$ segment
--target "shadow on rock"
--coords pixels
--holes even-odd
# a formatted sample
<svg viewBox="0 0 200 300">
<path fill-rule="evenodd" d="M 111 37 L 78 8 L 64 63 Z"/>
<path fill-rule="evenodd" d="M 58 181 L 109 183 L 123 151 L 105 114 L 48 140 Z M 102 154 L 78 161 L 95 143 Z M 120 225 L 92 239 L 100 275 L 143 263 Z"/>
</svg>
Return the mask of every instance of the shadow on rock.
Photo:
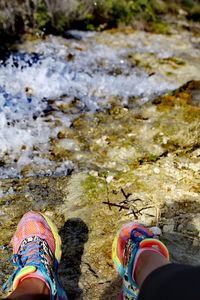
<svg viewBox="0 0 200 300">
<path fill-rule="evenodd" d="M 84 244 L 88 239 L 88 228 L 86 224 L 79 218 L 71 218 L 66 222 L 59 232 L 61 236 L 62 240 L 62 258 L 59 270 L 59 275 L 62 284 L 67 294 L 69 300 L 82 299 L 82 290 L 79 288 L 78 284 L 81 273 L 80 264 L 81 266 L 81 259 L 84 249 Z"/>
<path fill-rule="evenodd" d="M 104 290 L 102 296 L 101 294 L 100 300 L 117 300 L 121 290 L 122 282 L 121 278 L 117 277 L 119 278 L 115 278 L 112 282 L 110 282 Z"/>
<path fill-rule="evenodd" d="M 164 242 L 168 249 L 170 254 L 170 260 L 175 263 L 180 263 L 192 265 L 199 265 L 200 259 L 200 249 L 198 240 L 189 236 L 187 236 L 177 232 L 172 232 L 174 233 L 164 233 L 162 237 L 162 241 Z"/>
</svg>

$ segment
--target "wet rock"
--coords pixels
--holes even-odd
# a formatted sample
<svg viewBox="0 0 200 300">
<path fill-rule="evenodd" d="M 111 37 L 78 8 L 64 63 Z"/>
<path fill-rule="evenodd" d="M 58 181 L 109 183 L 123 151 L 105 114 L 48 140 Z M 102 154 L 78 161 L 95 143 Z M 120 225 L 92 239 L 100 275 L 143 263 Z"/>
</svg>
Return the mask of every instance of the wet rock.
<svg viewBox="0 0 200 300">
<path fill-rule="evenodd" d="M 62 139 L 65 138 L 65 133 L 61 131 L 60 132 L 59 131 L 57 135 L 58 139 Z"/>
<path fill-rule="evenodd" d="M 185 228 L 189 231 L 193 232 L 197 233 L 195 232 L 200 232 L 200 214 L 198 213 L 195 214 L 194 213 L 192 217 L 191 215 L 191 219 L 189 223 L 188 225 L 187 223 L 187 228 Z"/>
<path fill-rule="evenodd" d="M 198 247 L 200 243 L 200 241 L 196 239 L 193 240 L 193 245 L 194 247 Z"/>
<path fill-rule="evenodd" d="M 169 225 L 164 225 L 163 228 L 163 232 L 166 233 L 172 233 L 174 230 L 174 224 L 167 224 Z"/>
<path fill-rule="evenodd" d="M 78 32 L 70 31 L 66 31 L 63 33 L 63 37 L 67 39 L 73 39 L 78 40 L 78 41 L 82 39 L 82 37 Z"/>
<path fill-rule="evenodd" d="M 66 58 L 68 61 L 72 61 L 74 58 L 74 54 L 70 53 L 66 56 Z"/>
</svg>

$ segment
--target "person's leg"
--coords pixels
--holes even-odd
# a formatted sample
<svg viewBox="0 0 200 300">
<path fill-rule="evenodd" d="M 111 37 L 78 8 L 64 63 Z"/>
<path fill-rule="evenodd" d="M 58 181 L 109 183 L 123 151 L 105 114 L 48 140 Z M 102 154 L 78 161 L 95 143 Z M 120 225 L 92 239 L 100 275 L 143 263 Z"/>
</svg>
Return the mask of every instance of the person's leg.
<svg viewBox="0 0 200 300">
<path fill-rule="evenodd" d="M 154 240 L 155 237 L 152 232 L 142 226 L 132 223 L 124 225 L 116 237 L 113 244 L 113 258 L 114 264 L 119 274 L 123 279 L 123 292 L 120 296 L 120 299 L 128 299 L 135 300 L 138 296 L 138 300 L 186 300 L 190 299 L 195 300 L 200 300 L 200 286 L 199 282 L 200 274 L 200 266 L 196 267 L 180 264 L 169 263 L 169 257 L 165 247 L 161 242 Z"/>
<path fill-rule="evenodd" d="M 148 229 L 138 224 L 132 222 L 124 225 L 116 236 L 113 243 L 112 252 L 112 256 L 115 267 L 119 274 L 123 278 L 123 283 L 122 292 L 119 299 L 136 299 L 138 296 L 139 290 L 146 278 L 156 269 L 169 263 L 169 256 L 168 251 L 164 244 L 156 238 L 156 236 Z"/>
<path fill-rule="evenodd" d="M 144 281 L 148 276 L 149 274 L 158 268 L 165 265 L 169 263 L 165 256 L 162 255 L 162 254 L 146 250 L 139 255 L 136 266 L 135 271 L 135 279 L 139 288 L 141 288 L 142 285 Z"/>
<path fill-rule="evenodd" d="M 30 212 L 25 214 L 19 223 L 12 240 L 13 248 L 13 254 L 11 258 L 12 264 L 16 267 L 15 270 L 8 280 L 3 286 L 2 291 L 8 291 L 11 287 L 12 292 L 7 299 L 24 300 L 30 300 L 34 299 L 45 300 L 55 300 L 59 298 L 61 300 L 67 299 L 64 291 L 60 285 L 57 276 L 57 270 L 61 257 L 61 240 L 56 227 L 51 220 L 44 215 L 34 212 Z"/>
<path fill-rule="evenodd" d="M 163 266 L 156 269 L 149 274 L 144 281 L 141 287 L 138 300 L 187 300 L 189 299 L 194 300 L 199 300 L 200 296 L 200 286 L 199 282 L 200 274 L 200 267 L 196 267 L 187 265 L 177 264 L 168 264 Z"/>
</svg>

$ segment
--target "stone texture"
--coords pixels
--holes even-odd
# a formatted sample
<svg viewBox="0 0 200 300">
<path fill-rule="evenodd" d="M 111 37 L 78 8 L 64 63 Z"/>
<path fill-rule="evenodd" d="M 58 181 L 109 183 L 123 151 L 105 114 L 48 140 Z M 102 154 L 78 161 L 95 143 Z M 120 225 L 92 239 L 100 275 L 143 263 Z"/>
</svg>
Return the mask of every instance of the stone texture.
<svg viewBox="0 0 200 300">
<path fill-rule="evenodd" d="M 200 187 L 199 175 L 200 109 L 196 99 L 200 99 L 200 82 L 191 82 L 180 89 L 146 104 L 136 111 L 118 106 L 114 106 L 109 110 L 91 115 L 85 114 L 73 121 L 73 125 L 67 132 L 67 138 L 73 141 L 73 145 L 78 145 L 70 155 L 70 159 L 79 166 L 71 175 L 66 177 L 26 178 L 7 180 L 1 180 L 0 241 L 0 256 L 1 260 L 0 273 L 0 284 L 13 271 L 8 261 L 11 251 L 9 243 L 19 220 L 24 213 L 31 209 L 44 212 L 58 224 L 63 241 L 63 258 L 60 270 L 61 280 L 68 294 L 70 299 L 85 299 L 89 300 L 102 299 L 115 299 L 120 287 L 120 283 L 112 264 L 111 249 L 113 238 L 117 231 L 126 221 L 135 220 L 149 226 L 158 226 L 165 232 L 161 238 L 166 243 L 170 250 L 172 261 L 198 263 L 200 258 L 200 252 L 197 246 L 199 241 Z M 52 152 L 55 144 L 56 145 L 55 158 L 62 155 L 64 142 L 56 144 L 57 140 L 63 140 L 65 135 L 59 135 L 52 144 Z M 116 205 L 123 205 L 121 211 Z M 195 93 L 195 102 L 193 99 Z"/>
</svg>

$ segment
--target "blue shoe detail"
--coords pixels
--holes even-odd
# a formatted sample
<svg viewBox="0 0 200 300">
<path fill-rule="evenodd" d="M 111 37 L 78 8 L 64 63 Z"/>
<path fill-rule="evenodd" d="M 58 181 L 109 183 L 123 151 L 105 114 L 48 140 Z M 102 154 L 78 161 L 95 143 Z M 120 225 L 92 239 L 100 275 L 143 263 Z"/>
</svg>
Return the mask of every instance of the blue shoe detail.
<svg viewBox="0 0 200 300">
<path fill-rule="evenodd" d="M 2 291 L 8 291 L 14 284 L 15 280 L 19 278 L 34 272 L 37 270 L 39 271 L 41 275 L 47 283 L 50 289 L 50 294 L 51 300 L 67 300 L 67 297 L 58 280 L 57 276 L 58 262 L 55 258 L 50 249 L 46 240 L 42 239 L 37 236 L 34 236 L 24 239 L 19 249 L 17 254 L 12 255 L 10 260 L 12 265 L 16 267 L 16 269 L 9 278 L 2 288 Z"/>
</svg>

